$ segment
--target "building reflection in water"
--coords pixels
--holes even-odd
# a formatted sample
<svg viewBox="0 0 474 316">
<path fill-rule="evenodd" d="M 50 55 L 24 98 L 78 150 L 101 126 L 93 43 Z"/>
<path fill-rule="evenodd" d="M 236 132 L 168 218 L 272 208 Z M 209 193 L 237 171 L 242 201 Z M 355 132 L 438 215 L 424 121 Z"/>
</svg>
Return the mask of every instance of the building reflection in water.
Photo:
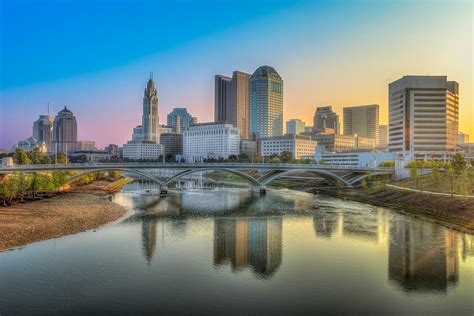
<svg viewBox="0 0 474 316">
<path fill-rule="evenodd" d="M 143 219 L 142 224 L 142 248 L 146 261 L 150 264 L 156 251 L 157 229 L 157 219 Z"/>
<path fill-rule="evenodd" d="M 332 212 L 316 212 L 313 217 L 313 222 L 315 233 L 317 237 L 325 237 L 329 238 L 337 231 L 340 214 L 337 212 L 330 211 Z"/>
<path fill-rule="evenodd" d="M 282 217 L 271 217 L 269 218 L 241 218 L 237 219 L 223 218 L 215 219 L 214 224 L 214 263 L 216 266 L 230 263 L 233 271 L 239 271 L 247 267 L 252 268 L 255 273 L 260 277 L 268 277 L 274 274 L 281 264 L 282 258 Z"/>
<path fill-rule="evenodd" d="M 411 222 L 405 218 L 399 218 L 391 223 L 390 231 L 389 252 L 389 280 L 400 286 L 405 291 L 436 292 L 445 292 L 449 286 L 455 285 L 458 281 L 459 267 L 457 240 L 457 235 L 454 231 L 434 225 L 430 223 L 415 223 Z"/>
</svg>

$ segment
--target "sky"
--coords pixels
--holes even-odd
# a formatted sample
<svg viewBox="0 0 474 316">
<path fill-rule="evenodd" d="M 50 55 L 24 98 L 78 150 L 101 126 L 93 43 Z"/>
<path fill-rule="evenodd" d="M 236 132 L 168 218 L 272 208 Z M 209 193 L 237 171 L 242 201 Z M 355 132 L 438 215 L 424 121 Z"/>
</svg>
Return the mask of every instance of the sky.
<svg viewBox="0 0 474 316">
<path fill-rule="evenodd" d="M 230 75 L 235 70 L 251 73 L 261 65 L 272 65 L 284 79 L 284 120 L 299 118 L 311 125 L 316 106 L 331 105 L 340 115 L 342 125 L 342 107 L 375 103 L 380 105 L 380 124 L 387 123 L 388 83 L 407 75 L 446 75 L 460 84 L 460 130 L 474 136 L 473 71 L 473 5 L 471 0 L 430 1 L 426 0 L 295 1 L 275 0 L 208 1 L 56 0 L 0 0 L 0 148 L 9 149 L 15 142 L 32 136 L 32 123 L 42 114 L 46 114 L 49 101 L 51 114 L 55 114 L 65 106 L 72 110 L 78 120 L 78 140 L 95 140 L 99 148 L 111 143 L 122 145 L 130 140 L 133 126 L 141 124 L 143 90 L 152 71 L 158 89 L 160 123 L 166 124 L 166 115 L 175 107 L 185 107 L 201 122 L 212 121 L 214 116 L 214 74 Z"/>
</svg>

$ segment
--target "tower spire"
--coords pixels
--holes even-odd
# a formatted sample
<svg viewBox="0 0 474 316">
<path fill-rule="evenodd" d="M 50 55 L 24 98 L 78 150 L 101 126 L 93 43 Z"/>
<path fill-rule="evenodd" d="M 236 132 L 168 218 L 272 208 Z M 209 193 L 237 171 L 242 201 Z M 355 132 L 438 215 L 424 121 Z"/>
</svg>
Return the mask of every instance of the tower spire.
<svg viewBox="0 0 474 316">
<path fill-rule="evenodd" d="M 47 110 L 47 114 L 49 117 L 50 113 L 50 103 L 48 99 Z"/>
<path fill-rule="evenodd" d="M 153 72 L 150 72 L 150 80 L 153 80 Z"/>
</svg>

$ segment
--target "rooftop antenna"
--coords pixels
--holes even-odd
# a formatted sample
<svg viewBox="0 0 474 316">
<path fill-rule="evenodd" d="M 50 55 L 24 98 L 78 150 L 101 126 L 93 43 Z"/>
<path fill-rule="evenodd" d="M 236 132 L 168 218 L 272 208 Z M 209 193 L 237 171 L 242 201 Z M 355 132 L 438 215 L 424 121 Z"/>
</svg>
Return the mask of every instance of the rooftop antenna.
<svg viewBox="0 0 474 316">
<path fill-rule="evenodd" d="M 50 111 L 50 104 L 48 99 L 47 110 L 47 114 L 49 117 Z"/>
<path fill-rule="evenodd" d="M 150 80 L 153 80 L 153 72 L 150 72 Z"/>
</svg>

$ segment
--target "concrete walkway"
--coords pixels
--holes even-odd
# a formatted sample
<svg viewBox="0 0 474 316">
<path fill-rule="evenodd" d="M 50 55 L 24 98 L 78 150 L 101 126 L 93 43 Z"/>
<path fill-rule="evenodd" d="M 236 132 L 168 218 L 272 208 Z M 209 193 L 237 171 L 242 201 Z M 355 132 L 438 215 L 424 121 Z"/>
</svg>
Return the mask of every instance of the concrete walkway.
<svg viewBox="0 0 474 316">
<path fill-rule="evenodd" d="M 388 184 L 386 184 L 386 186 L 392 188 L 402 190 L 410 191 L 414 192 L 423 193 L 434 195 L 447 196 L 451 197 L 451 196 L 455 197 L 474 198 L 474 196 L 470 195 L 463 195 L 446 193 L 437 192 L 429 191 L 422 191 L 415 189 L 402 187 L 394 185 Z"/>
</svg>

